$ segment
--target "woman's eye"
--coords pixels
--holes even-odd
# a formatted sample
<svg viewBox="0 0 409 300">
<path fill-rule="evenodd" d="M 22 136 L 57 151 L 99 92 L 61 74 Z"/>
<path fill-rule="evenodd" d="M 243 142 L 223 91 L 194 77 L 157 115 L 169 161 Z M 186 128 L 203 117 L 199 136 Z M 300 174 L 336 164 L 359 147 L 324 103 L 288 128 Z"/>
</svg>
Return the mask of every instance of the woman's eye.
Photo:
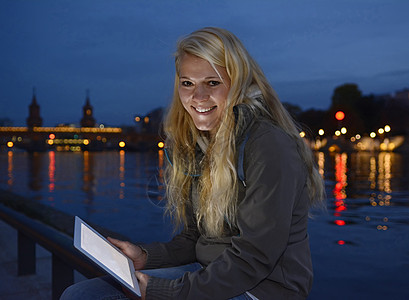
<svg viewBox="0 0 409 300">
<path fill-rule="evenodd" d="M 182 86 L 189 87 L 193 85 L 193 83 L 189 81 L 182 81 L 181 84 Z"/>
<path fill-rule="evenodd" d="M 220 84 L 222 82 L 211 80 L 213 81 L 209 81 L 209 85 L 212 86 L 216 86 Z"/>
</svg>

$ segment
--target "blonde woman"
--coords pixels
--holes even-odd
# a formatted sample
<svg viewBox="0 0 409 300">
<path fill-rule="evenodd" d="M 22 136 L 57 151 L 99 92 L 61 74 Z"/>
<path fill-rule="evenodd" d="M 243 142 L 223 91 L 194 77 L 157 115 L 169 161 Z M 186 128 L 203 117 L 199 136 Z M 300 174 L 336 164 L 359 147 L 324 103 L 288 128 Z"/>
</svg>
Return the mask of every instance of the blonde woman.
<svg viewBox="0 0 409 300">
<path fill-rule="evenodd" d="M 310 206 L 321 201 L 324 195 L 323 184 L 314 163 L 313 155 L 300 136 L 295 124 L 281 104 L 260 68 L 248 53 L 240 41 L 231 32 L 218 28 L 202 28 L 181 39 L 178 43 L 175 58 L 176 74 L 173 100 L 165 122 L 168 165 L 166 174 L 167 186 L 168 210 L 181 230 L 170 242 L 136 246 L 128 242 L 109 239 L 133 260 L 142 293 L 142 299 L 305 299 L 311 288 L 313 276 L 307 229 L 308 214 Z M 65 296 L 72 299 L 75 295 L 112 296 L 125 297 L 121 290 L 100 279 L 96 279 L 91 282 L 80 283 L 67 290 Z"/>
</svg>

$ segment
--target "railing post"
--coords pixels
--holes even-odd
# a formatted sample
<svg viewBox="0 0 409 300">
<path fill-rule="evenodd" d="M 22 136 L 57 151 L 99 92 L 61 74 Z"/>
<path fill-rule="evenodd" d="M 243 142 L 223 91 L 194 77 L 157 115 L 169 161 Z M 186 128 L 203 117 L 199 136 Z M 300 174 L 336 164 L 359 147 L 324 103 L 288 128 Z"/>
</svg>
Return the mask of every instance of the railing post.
<svg viewBox="0 0 409 300">
<path fill-rule="evenodd" d="M 69 266 L 56 255 L 53 252 L 52 257 L 52 300 L 58 300 L 66 288 L 74 283 L 74 269 Z"/>
<path fill-rule="evenodd" d="M 17 260 L 18 264 L 17 271 L 18 276 L 36 274 L 36 246 L 35 242 L 19 230 L 18 229 L 17 250 Z"/>
</svg>

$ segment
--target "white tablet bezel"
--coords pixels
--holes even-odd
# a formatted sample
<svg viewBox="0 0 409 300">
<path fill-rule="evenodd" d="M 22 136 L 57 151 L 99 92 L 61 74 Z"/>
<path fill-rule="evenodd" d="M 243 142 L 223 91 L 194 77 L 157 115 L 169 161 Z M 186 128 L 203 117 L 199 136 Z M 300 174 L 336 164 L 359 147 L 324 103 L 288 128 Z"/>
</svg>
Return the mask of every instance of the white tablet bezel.
<svg viewBox="0 0 409 300">
<path fill-rule="evenodd" d="M 74 247 L 76 248 L 90 259 L 95 263 L 106 271 L 110 275 L 132 292 L 141 297 L 139 286 L 137 279 L 135 275 L 135 271 L 133 263 L 130 258 L 125 255 L 115 246 L 80 218 L 77 216 L 75 217 L 74 236 Z M 81 227 L 82 225 L 87 227 L 95 236 L 101 239 L 104 243 L 108 245 L 114 249 L 122 256 L 127 260 L 128 264 L 127 266 L 123 266 L 129 274 L 132 280 L 133 286 L 132 286 L 108 267 L 101 261 L 97 259 L 94 255 L 83 248 L 81 244 L 82 238 L 82 232 Z"/>
</svg>

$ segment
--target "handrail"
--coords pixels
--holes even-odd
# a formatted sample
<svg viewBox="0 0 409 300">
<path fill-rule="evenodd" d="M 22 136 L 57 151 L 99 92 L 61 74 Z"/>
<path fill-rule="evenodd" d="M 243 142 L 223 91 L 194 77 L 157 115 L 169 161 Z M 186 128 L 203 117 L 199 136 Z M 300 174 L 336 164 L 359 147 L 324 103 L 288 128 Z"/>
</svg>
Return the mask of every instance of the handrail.
<svg viewBox="0 0 409 300">
<path fill-rule="evenodd" d="M 82 254 L 74 248 L 72 237 L 38 221 L 30 218 L 21 213 L 0 204 L 0 218 L 13 227 L 18 231 L 18 243 L 17 247 L 18 255 L 18 275 L 23 275 L 34 274 L 36 269 L 35 245 L 36 243 L 52 253 L 52 299 L 58 299 L 66 287 L 74 283 L 74 269 L 89 278 L 100 276 L 105 274 L 102 269 L 93 264 Z"/>
</svg>

